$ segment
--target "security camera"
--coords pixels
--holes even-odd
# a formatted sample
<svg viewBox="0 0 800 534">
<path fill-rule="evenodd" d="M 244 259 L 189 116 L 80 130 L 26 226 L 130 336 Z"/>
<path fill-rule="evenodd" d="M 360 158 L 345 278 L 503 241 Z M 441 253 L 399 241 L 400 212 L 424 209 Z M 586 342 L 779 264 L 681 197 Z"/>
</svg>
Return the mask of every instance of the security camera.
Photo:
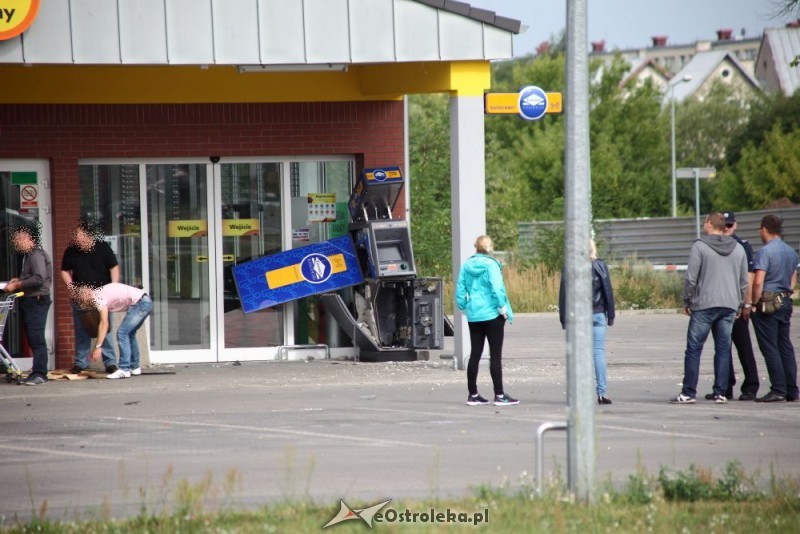
<svg viewBox="0 0 800 534">
<path fill-rule="evenodd" d="M 215 164 L 219 162 L 221 158 L 219 157 L 221 156 L 210 156 L 209 159 L 212 164 Z"/>
</svg>

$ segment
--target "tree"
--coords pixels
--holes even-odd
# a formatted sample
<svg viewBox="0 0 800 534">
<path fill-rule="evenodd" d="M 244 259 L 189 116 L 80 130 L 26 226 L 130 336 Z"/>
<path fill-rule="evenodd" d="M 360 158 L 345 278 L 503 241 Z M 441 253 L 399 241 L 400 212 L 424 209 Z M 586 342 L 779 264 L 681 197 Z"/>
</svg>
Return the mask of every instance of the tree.
<svg viewBox="0 0 800 534">
<path fill-rule="evenodd" d="M 800 92 L 790 97 L 786 97 L 781 94 L 765 95 L 751 101 L 746 124 L 729 142 L 726 154 L 726 163 L 714 184 L 714 205 L 736 210 L 759 209 L 766 207 L 768 203 L 784 196 L 798 203 L 797 196 L 791 193 L 785 194 L 765 183 L 763 192 L 757 192 L 758 184 L 751 181 L 756 177 L 762 176 L 762 170 L 752 167 L 755 160 L 754 151 L 761 152 L 763 156 L 773 153 L 775 148 L 773 144 L 776 140 L 783 144 L 785 137 L 800 129 Z M 797 173 L 791 174 L 793 166 L 789 164 L 769 169 L 776 183 L 798 183 Z M 789 174 L 782 178 L 775 176 L 778 168 Z M 787 158 L 794 157 L 793 153 L 782 155 Z M 747 162 L 743 161 L 747 153 Z M 749 186 L 744 184 L 749 180 Z"/>
<path fill-rule="evenodd" d="M 729 84 L 717 82 L 713 84 L 710 90 L 702 100 L 692 97 L 683 102 L 676 111 L 676 159 L 678 167 L 716 167 L 719 176 L 731 163 L 730 153 L 731 140 L 743 135 L 748 129 L 748 114 L 751 106 L 758 106 L 759 97 L 736 94 Z M 719 181 L 701 180 L 700 185 L 700 212 L 705 213 L 715 209 L 734 209 L 728 205 L 717 203 L 713 192 Z M 678 204 L 682 213 L 694 213 L 695 205 L 694 181 L 681 179 L 678 183 Z"/>
<path fill-rule="evenodd" d="M 800 126 L 787 133 L 783 133 L 777 122 L 766 135 L 762 144 L 758 145 L 751 143 L 743 149 L 741 157 L 737 165 L 726 172 L 718 196 L 721 205 L 730 206 L 734 209 L 767 209 L 773 202 L 786 199 L 793 203 L 800 203 L 800 162 Z M 740 187 L 730 187 L 731 183 Z"/>
<path fill-rule="evenodd" d="M 410 147 L 411 229 L 417 272 L 427 276 L 448 276 L 451 270 L 452 247 L 451 214 L 449 125 L 447 95 L 415 95 L 409 97 L 409 141 Z"/>
</svg>

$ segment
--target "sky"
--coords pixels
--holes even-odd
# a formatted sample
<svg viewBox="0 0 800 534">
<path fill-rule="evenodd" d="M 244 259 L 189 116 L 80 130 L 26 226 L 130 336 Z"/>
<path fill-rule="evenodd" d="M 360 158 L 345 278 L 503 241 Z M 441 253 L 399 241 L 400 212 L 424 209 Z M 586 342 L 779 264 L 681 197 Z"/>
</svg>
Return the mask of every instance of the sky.
<svg viewBox="0 0 800 534">
<path fill-rule="evenodd" d="M 586 0 L 588 8 L 588 34 L 590 42 L 604 40 L 607 50 L 649 47 L 654 35 L 668 36 L 667 44 L 686 44 L 701 40 L 716 40 L 716 30 L 724 28 L 732 29 L 738 37 L 744 28 L 746 38 L 760 37 L 766 28 L 782 27 L 788 22 L 797 19 L 800 15 L 775 17 L 784 1 L 778 0 Z M 560 34 L 566 25 L 566 0 L 463 0 L 473 6 L 493 11 L 497 14 L 520 21 L 529 28 L 523 33 L 514 37 L 514 53 L 517 58 L 534 52 L 538 44 Z"/>
</svg>

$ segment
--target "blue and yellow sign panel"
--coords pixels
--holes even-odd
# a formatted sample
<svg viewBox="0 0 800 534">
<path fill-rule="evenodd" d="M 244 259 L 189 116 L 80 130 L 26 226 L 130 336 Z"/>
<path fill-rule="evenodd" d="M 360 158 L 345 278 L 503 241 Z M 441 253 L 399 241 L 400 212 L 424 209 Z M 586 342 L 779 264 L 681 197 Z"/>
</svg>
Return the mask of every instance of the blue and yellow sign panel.
<svg viewBox="0 0 800 534">
<path fill-rule="evenodd" d="M 370 193 L 370 189 L 374 195 L 376 191 L 380 191 L 377 195 L 383 197 L 389 208 L 393 208 L 394 203 L 397 195 L 404 182 L 404 178 L 399 166 L 388 166 L 379 168 L 365 168 L 354 187 L 349 200 L 348 205 L 352 220 L 356 221 L 360 219 L 360 215 L 359 211 Z"/>
<path fill-rule="evenodd" d="M 484 95 L 485 114 L 521 114 L 521 93 L 488 93 Z M 563 103 L 562 94 L 558 92 L 546 92 L 546 98 L 544 99 L 545 109 L 545 113 L 550 114 L 562 113 L 563 109 Z"/>
<path fill-rule="evenodd" d="M 237 265 L 233 267 L 233 275 L 242 305 L 244 313 L 248 313 L 312 295 L 332 291 L 362 283 L 364 279 L 360 270 L 351 238 L 346 235 L 323 242 L 275 254 Z"/>
</svg>

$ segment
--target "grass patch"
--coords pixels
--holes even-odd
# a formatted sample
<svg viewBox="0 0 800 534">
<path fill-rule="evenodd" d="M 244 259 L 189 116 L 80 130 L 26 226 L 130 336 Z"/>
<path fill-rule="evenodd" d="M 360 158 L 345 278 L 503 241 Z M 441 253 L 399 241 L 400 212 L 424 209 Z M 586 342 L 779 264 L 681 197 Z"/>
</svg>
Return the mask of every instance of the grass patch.
<svg viewBox="0 0 800 534">
<path fill-rule="evenodd" d="M 482 531 L 501 532 L 563 533 L 606 532 L 621 533 L 730 532 L 795 531 L 800 517 L 800 485 L 796 478 L 771 476 L 768 485 L 760 484 L 758 474 L 747 476 L 738 463 L 732 461 L 717 478 L 710 469 L 693 466 L 683 472 L 672 472 L 662 469 L 657 476 L 651 476 L 641 469 L 619 490 L 612 489 L 610 482 L 593 504 L 575 502 L 556 479 L 541 497 L 536 494 L 529 479 L 516 489 L 478 486 L 470 497 L 456 500 L 430 499 L 419 501 L 391 500 L 372 520 L 373 529 L 380 532 L 469 532 Z M 95 519 L 84 521 L 58 522 L 41 517 L 0 530 L 6 533 L 212 533 L 317 532 L 341 511 L 339 503 L 316 504 L 306 500 L 275 503 L 250 511 L 237 511 L 229 507 L 209 513 L 202 504 L 214 489 L 210 478 L 195 485 L 178 484 L 175 490 L 173 512 L 149 513 L 143 506 L 138 515 L 129 519 Z M 331 526 L 326 531 L 343 533 L 368 531 L 367 521 L 357 517 Z M 351 509 L 369 508 L 381 500 L 373 502 L 345 501 Z M 236 482 L 225 480 L 226 491 Z"/>
<path fill-rule="evenodd" d="M 649 264 L 629 258 L 617 264 L 610 265 L 612 284 L 615 294 L 615 305 L 618 310 L 654 309 L 682 308 L 683 273 L 676 272 L 654 271 Z M 558 311 L 558 297 L 561 274 L 559 270 L 552 270 L 545 263 L 539 262 L 531 264 L 513 262 L 503 267 L 503 275 L 508 295 L 515 313 L 547 312 Z M 445 313 L 452 314 L 454 305 L 453 284 L 452 280 L 444 280 Z"/>
</svg>

